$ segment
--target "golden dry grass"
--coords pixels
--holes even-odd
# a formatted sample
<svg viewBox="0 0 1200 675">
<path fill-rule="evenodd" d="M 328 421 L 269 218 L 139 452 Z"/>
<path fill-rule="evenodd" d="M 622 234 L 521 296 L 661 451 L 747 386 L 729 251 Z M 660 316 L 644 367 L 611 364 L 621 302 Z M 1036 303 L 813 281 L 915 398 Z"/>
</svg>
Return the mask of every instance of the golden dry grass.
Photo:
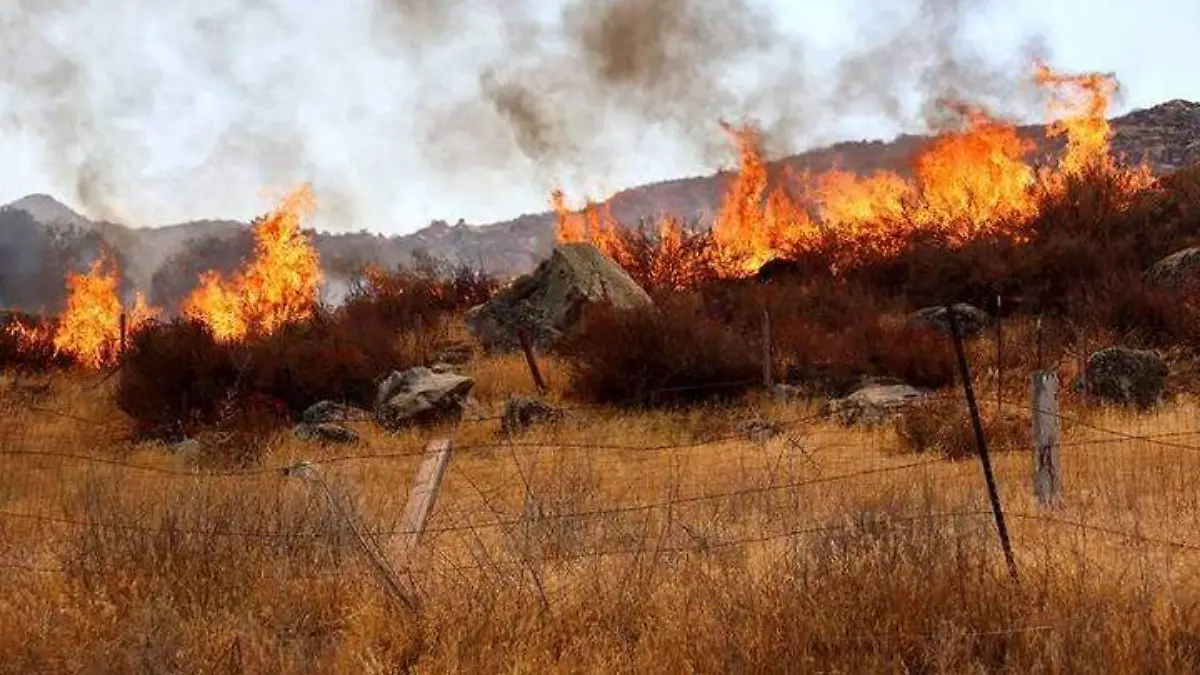
<svg viewBox="0 0 1200 675">
<path fill-rule="evenodd" d="M 994 462 L 1022 579 L 1010 581 L 998 546 L 978 462 L 908 454 L 892 430 L 850 431 L 821 422 L 812 409 L 753 398 L 736 407 L 636 414 L 577 409 L 566 421 L 507 440 L 495 418 L 430 432 L 387 435 L 362 422 L 359 446 L 324 448 L 281 435 L 269 441 L 262 469 L 230 475 L 206 473 L 160 446 L 132 444 L 98 377 L 56 376 L 45 391 L 3 380 L 0 463 L 0 672 L 765 672 L 1190 672 L 1200 664 L 1197 564 L 1200 560 L 1200 405 L 1184 399 L 1151 416 L 1067 409 L 1063 433 L 1064 503 L 1050 512 L 1032 503 L 1030 453 L 1004 452 Z M 432 436 L 453 438 L 457 449 L 411 570 L 419 611 L 412 613 L 389 592 L 391 580 L 403 579 L 401 517 L 423 445 Z M 533 391 L 523 359 L 505 356 L 472 365 L 487 410 L 497 413 L 508 393 Z M 757 417 L 781 424 L 782 434 L 764 441 L 738 435 L 742 422 Z M 303 481 L 274 470 L 302 460 L 314 461 L 320 481 Z M 365 532 L 392 568 L 384 574 L 373 566 L 358 537 Z M 545 363 L 553 390 L 564 382 L 560 365 Z"/>
</svg>

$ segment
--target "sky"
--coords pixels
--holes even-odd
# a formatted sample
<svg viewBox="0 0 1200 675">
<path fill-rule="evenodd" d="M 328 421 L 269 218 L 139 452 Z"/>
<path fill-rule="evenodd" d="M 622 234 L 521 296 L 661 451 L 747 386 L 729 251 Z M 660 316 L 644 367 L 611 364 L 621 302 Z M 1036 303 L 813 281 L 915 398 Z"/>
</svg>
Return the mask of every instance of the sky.
<svg viewBox="0 0 1200 675">
<path fill-rule="evenodd" d="M 601 198 L 630 185 L 711 172 L 735 160 L 720 120 L 759 123 L 771 154 L 791 153 L 835 142 L 934 131 L 947 122 L 936 101 L 954 99 L 982 103 L 997 114 L 1026 122 L 1041 121 L 1042 102 L 1028 80 L 1036 57 L 1061 70 L 1114 72 L 1122 86 L 1114 114 L 1178 98 L 1200 100 L 1200 45 L 1190 33 L 1200 22 L 1200 4 L 1190 0 L 891 0 L 339 0 L 175 0 L 5 0 L 0 15 L 0 204 L 34 193 L 47 193 L 89 216 L 147 227 L 202 218 L 247 219 L 270 208 L 281 192 L 310 181 L 321 205 L 315 223 L 322 230 L 408 233 L 436 219 L 485 223 L 549 209 L 549 190 L 561 186 L 571 198 Z"/>
</svg>

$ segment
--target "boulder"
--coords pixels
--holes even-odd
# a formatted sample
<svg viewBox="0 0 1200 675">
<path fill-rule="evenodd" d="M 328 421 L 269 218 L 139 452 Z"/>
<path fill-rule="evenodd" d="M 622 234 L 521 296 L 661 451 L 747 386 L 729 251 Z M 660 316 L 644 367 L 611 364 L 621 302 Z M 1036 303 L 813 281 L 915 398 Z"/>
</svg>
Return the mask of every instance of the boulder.
<svg viewBox="0 0 1200 675">
<path fill-rule="evenodd" d="M 489 349 L 512 349 L 519 345 L 517 331 L 524 330 L 535 344 L 543 346 L 549 345 L 576 326 L 586 306 L 597 304 L 607 304 L 622 309 L 633 309 L 651 306 L 652 302 L 648 294 L 618 265 L 590 243 L 571 243 L 557 246 L 549 257 L 530 274 L 518 279 L 487 303 L 471 309 L 466 315 L 469 330 Z"/>
<path fill-rule="evenodd" d="M 385 428 L 393 430 L 408 426 L 433 424 L 442 421 L 457 421 L 462 418 L 464 406 L 474 385 L 474 379 L 450 372 L 438 373 L 424 367 L 415 367 L 403 372 L 394 372 L 379 385 L 375 408 L 376 421 Z"/>
<path fill-rule="evenodd" d="M 982 334 L 990 322 L 990 317 L 987 312 L 967 303 L 958 303 L 952 306 L 954 314 L 958 322 L 960 333 L 964 338 L 975 338 Z M 951 335 L 950 314 L 945 306 L 934 306 L 921 309 L 909 316 L 913 324 L 932 328 L 947 335 Z"/>
<path fill-rule="evenodd" d="M 1200 247 L 1194 247 L 1178 251 L 1162 259 L 1146 270 L 1143 277 L 1146 282 L 1170 288 L 1178 288 L 1188 283 L 1195 283 L 1200 277 Z"/>
<path fill-rule="evenodd" d="M 830 400 L 824 407 L 822 414 L 833 417 L 846 426 L 856 425 L 873 426 L 885 423 L 908 407 L 922 399 L 925 393 L 906 384 L 882 382 L 870 382 L 861 386 L 843 398 Z"/>
<path fill-rule="evenodd" d="M 328 400 L 322 400 L 310 406 L 303 412 L 302 417 L 303 422 L 310 425 L 343 422 L 353 420 L 363 420 L 369 418 L 369 413 L 363 410 Z"/>
<path fill-rule="evenodd" d="M 1083 383 L 1086 393 L 1104 402 L 1146 410 L 1155 406 L 1159 401 L 1165 388 L 1166 380 L 1169 370 L 1164 360 L 1155 352 L 1116 347 L 1111 347 L 1091 354 L 1085 366 L 1085 376 Z"/>
<path fill-rule="evenodd" d="M 515 396 L 508 399 L 506 403 L 502 418 L 502 431 L 506 434 L 513 435 L 523 432 L 537 423 L 558 421 L 563 418 L 563 412 L 535 398 L 522 396 Z"/>
<path fill-rule="evenodd" d="M 351 444 L 359 441 L 359 435 L 352 430 L 337 424 L 329 423 L 320 423 L 314 424 L 302 423 L 293 428 L 293 434 L 298 440 L 340 444 Z"/>
</svg>

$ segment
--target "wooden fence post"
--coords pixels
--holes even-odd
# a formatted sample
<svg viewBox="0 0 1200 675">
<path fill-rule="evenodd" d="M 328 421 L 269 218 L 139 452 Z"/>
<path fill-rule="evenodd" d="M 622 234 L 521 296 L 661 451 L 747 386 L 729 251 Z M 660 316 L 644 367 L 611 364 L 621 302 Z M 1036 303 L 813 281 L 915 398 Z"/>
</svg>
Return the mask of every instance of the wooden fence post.
<svg viewBox="0 0 1200 675">
<path fill-rule="evenodd" d="M 119 359 L 123 361 L 127 347 L 127 316 L 126 312 L 122 311 L 119 317 L 119 334 L 120 338 L 119 347 Z"/>
<path fill-rule="evenodd" d="M 534 354 L 533 347 L 528 335 L 524 329 L 517 329 L 517 336 L 523 351 L 535 385 L 539 394 L 544 394 L 547 389 Z"/>
<path fill-rule="evenodd" d="M 1053 372 L 1045 371 L 1034 372 L 1031 379 L 1032 407 L 1032 428 L 1034 444 L 1034 492 L 1040 506 L 1048 507 L 1058 503 L 1061 495 L 1061 475 L 1059 457 L 1059 426 L 1057 396 L 1057 377 Z"/>
<path fill-rule="evenodd" d="M 451 454 L 452 443 L 448 440 L 433 440 L 426 445 L 424 457 L 416 475 L 405 511 L 402 525 L 406 540 L 402 543 L 402 553 L 406 562 L 417 546 L 440 489 L 442 479 Z"/>
<path fill-rule="evenodd" d="M 973 388 L 969 366 L 966 358 L 961 330 L 957 316 L 952 306 L 946 306 L 953 342 L 972 424 L 989 497 L 1004 555 L 1011 575 L 1015 579 L 1019 577 L 991 464 L 984 432 Z"/>
<path fill-rule="evenodd" d="M 774 377 L 772 357 L 773 352 L 772 347 L 771 328 L 769 311 L 764 308 L 762 315 L 762 362 L 764 386 L 771 392 L 774 388 Z"/>
</svg>

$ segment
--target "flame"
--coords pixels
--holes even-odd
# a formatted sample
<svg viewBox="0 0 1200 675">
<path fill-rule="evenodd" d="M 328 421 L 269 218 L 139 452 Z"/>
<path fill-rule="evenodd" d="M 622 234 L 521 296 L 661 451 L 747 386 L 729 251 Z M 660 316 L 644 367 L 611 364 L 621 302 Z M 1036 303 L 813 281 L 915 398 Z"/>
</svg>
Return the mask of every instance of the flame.
<svg viewBox="0 0 1200 675">
<path fill-rule="evenodd" d="M 54 326 L 50 323 L 41 323 L 33 325 L 27 325 L 20 320 L 14 319 L 5 328 L 5 332 L 15 340 L 18 353 L 28 354 L 42 352 L 44 348 L 48 347 L 50 352 L 57 355 L 57 350 L 53 347 L 54 337 Z"/>
<path fill-rule="evenodd" d="M 1047 191 L 1061 192 L 1069 178 L 1080 177 L 1090 170 L 1098 171 L 1116 178 L 1115 184 L 1128 195 L 1152 186 L 1155 182 L 1149 167 L 1144 163 L 1131 167 L 1118 166 L 1110 152 L 1112 129 L 1106 114 L 1112 98 L 1118 90 L 1118 84 L 1114 75 L 1105 73 L 1066 74 L 1052 69 L 1042 62 L 1035 63 L 1035 81 L 1048 92 L 1047 112 L 1052 120 L 1047 132 L 1048 137 L 1066 136 L 1066 148 L 1059 161 L 1056 173 L 1046 172 L 1042 178 Z"/>
<path fill-rule="evenodd" d="M 66 278 L 67 292 L 66 308 L 59 317 L 56 325 L 48 323 L 30 327 L 18 322 L 9 325 L 5 330 L 17 338 L 19 349 L 29 352 L 38 351 L 42 346 L 51 345 L 53 354 L 69 354 L 84 368 L 97 369 L 115 364 L 120 355 L 123 328 L 128 335 L 158 315 L 158 310 L 150 307 L 139 292 L 132 309 L 127 313 L 119 297 L 119 270 L 107 253 L 96 260 L 85 274 L 69 273 Z"/>
<path fill-rule="evenodd" d="M 911 178 L 883 170 L 861 176 L 838 168 L 818 175 L 773 180 L 762 152 L 760 131 L 750 123 L 739 127 L 720 122 L 738 152 L 738 169 L 730 181 L 713 223 L 710 244 L 717 271 L 727 277 L 747 276 L 772 259 L 815 250 L 829 240 L 852 259 L 829 261 L 835 269 L 899 253 L 916 235 L 930 235 L 955 248 L 982 237 L 1001 236 L 1019 242 L 1026 240 L 1044 198 L 1063 194 L 1070 179 L 1095 169 L 1107 172 L 1128 197 L 1154 183 L 1148 167 L 1119 167 L 1110 155 L 1111 127 L 1105 115 L 1118 86 L 1111 74 L 1064 74 L 1037 62 L 1032 79 L 1050 93 L 1048 137 L 1065 136 L 1066 145 L 1057 166 L 1037 171 L 1029 161 L 1037 145 L 1010 123 L 992 117 L 982 108 L 954 102 L 941 103 L 962 122 L 958 129 L 933 137 L 910 161 Z M 571 213 L 559 191 L 553 195 L 561 241 L 593 241 L 620 263 L 618 227 L 603 208 L 590 202 L 582 213 Z M 668 260 L 678 244 L 668 228 L 660 227 L 659 254 Z"/>
<path fill-rule="evenodd" d="M 310 186 L 304 185 L 285 196 L 277 208 L 254 224 L 255 249 L 253 258 L 231 278 L 227 279 L 212 271 L 201 275 L 200 284 L 184 304 L 183 315 L 207 323 L 217 340 L 229 342 L 242 339 L 252 334 L 269 335 L 286 323 L 311 317 L 317 306 L 322 276 L 317 252 L 301 226 L 303 218 L 315 211 L 317 203 Z"/>
</svg>

